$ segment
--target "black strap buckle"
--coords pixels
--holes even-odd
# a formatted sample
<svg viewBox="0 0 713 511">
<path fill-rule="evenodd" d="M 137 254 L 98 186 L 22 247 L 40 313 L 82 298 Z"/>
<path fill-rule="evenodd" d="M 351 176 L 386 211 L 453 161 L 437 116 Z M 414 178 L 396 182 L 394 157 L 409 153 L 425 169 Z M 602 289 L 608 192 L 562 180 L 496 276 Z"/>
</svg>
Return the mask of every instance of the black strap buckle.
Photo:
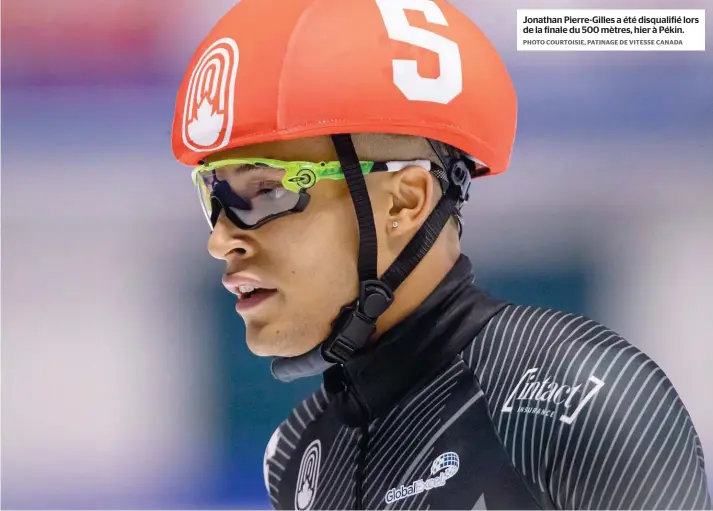
<svg viewBox="0 0 713 511">
<path fill-rule="evenodd" d="M 393 293 L 386 284 L 378 280 L 360 282 L 360 296 L 351 306 L 343 307 L 339 315 L 332 325 L 332 335 L 322 344 L 322 353 L 325 360 L 342 364 L 351 359 L 355 352 L 365 347 L 376 329 L 376 320 L 391 304 L 394 298 Z"/>
<path fill-rule="evenodd" d="M 376 328 L 375 323 L 372 319 L 362 314 L 352 306 L 342 308 L 339 315 L 332 325 L 332 335 L 322 344 L 322 350 L 325 360 L 330 362 L 343 364 L 351 358 L 356 351 L 364 347 Z"/>
<path fill-rule="evenodd" d="M 471 177 L 470 172 L 466 164 L 463 160 L 459 160 L 453 159 L 447 170 L 449 182 L 449 189 L 453 189 L 457 190 L 458 194 L 453 193 L 453 197 L 457 199 L 461 203 L 467 202 L 469 199 L 469 195 L 471 183 Z"/>
</svg>

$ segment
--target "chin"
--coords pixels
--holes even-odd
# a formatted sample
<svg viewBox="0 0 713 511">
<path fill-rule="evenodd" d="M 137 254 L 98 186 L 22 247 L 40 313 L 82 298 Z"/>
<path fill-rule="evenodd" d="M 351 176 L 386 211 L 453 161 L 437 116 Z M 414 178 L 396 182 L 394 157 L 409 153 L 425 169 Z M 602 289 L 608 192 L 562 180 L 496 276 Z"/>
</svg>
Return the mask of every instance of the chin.
<svg viewBox="0 0 713 511">
<path fill-rule="evenodd" d="M 252 329 L 248 327 L 246 333 L 246 343 L 249 350 L 255 355 L 261 357 L 295 357 L 306 353 L 316 346 L 321 343 L 325 336 L 313 335 L 308 336 L 311 342 L 307 342 L 306 338 L 303 332 L 291 334 L 286 333 L 291 329 L 283 328 L 271 328 Z"/>
<path fill-rule="evenodd" d="M 251 353 L 259 357 L 263 357 L 282 356 L 277 351 L 273 342 L 255 337 L 248 334 L 246 337 L 246 344 Z"/>
</svg>

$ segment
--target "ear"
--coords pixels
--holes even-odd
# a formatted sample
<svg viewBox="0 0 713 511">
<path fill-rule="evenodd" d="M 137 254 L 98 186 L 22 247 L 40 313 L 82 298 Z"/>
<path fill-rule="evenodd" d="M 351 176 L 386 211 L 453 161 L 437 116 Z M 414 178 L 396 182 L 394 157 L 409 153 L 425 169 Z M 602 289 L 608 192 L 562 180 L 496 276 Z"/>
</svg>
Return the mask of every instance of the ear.
<svg viewBox="0 0 713 511">
<path fill-rule="evenodd" d="M 413 233 L 421 226 L 432 210 L 435 202 L 435 184 L 430 173 L 422 167 L 413 165 L 405 168 L 393 174 L 389 184 L 389 190 L 391 201 L 391 206 L 389 211 L 387 231 L 395 235 Z M 399 227 L 394 227 L 396 222 Z"/>
</svg>

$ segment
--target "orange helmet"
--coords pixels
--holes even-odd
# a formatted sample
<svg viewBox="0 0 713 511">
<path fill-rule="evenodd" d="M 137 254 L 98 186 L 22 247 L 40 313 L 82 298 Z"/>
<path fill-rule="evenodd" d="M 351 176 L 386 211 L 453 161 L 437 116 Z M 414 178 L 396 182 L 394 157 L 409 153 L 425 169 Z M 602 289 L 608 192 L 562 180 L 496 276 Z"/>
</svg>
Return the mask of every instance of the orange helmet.
<svg viewBox="0 0 713 511">
<path fill-rule="evenodd" d="M 177 160 L 187 165 L 195 165 L 209 153 L 257 143 L 341 133 L 390 133 L 424 137 L 451 145 L 484 164 L 491 174 L 502 173 L 509 163 L 516 129 L 516 97 L 511 80 L 499 54 L 481 31 L 465 15 L 443 0 L 243 0 L 232 8 L 212 29 L 192 58 L 178 92 L 172 135 L 172 147 Z"/>
<path fill-rule="evenodd" d="M 285 381 L 317 373 L 336 363 L 345 363 L 364 347 L 375 331 L 375 321 L 394 301 L 394 292 L 429 250 L 450 217 L 460 218 L 460 206 L 467 200 L 471 177 L 504 172 L 509 162 L 516 129 L 516 98 L 511 80 L 496 50 L 473 23 L 444 0 L 243 0 L 219 21 L 196 52 L 179 89 L 172 131 L 172 148 L 179 162 L 195 166 L 213 152 L 252 144 L 325 135 L 331 136 L 354 204 L 359 228 L 359 295 L 353 303 L 345 305 L 333 323 L 331 335 L 314 349 L 298 357 L 273 359 L 272 374 Z M 369 195 L 350 134 L 370 132 L 426 137 L 443 165 L 443 196 L 402 252 L 381 276 L 377 275 L 377 237 Z M 225 181 L 215 180 L 209 197 L 215 212 L 250 211 L 253 205 L 242 199 Z M 303 210 L 310 196 L 303 190 L 293 194 Z M 236 217 L 238 227 L 251 229 Z"/>
</svg>

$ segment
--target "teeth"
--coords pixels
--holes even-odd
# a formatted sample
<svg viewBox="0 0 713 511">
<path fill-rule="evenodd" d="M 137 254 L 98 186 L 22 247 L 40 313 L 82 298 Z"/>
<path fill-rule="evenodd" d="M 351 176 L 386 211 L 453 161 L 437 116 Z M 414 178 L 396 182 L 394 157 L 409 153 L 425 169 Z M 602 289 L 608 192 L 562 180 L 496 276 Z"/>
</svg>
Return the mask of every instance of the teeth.
<svg viewBox="0 0 713 511">
<path fill-rule="evenodd" d="M 238 291 L 241 293 L 250 293 L 256 290 L 257 288 L 254 287 L 249 285 L 241 285 L 239 286 L 238 287 Z"/>
</svg>

